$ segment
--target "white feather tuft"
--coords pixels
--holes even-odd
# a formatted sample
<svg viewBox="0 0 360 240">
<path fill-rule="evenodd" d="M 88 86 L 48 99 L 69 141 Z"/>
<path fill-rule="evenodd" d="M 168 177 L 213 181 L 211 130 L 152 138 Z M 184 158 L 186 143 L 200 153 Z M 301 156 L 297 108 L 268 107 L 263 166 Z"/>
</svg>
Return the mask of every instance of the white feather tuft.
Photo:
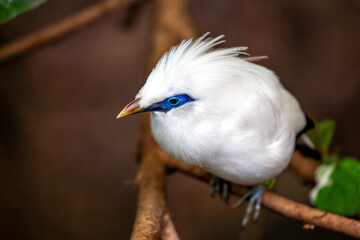
<svg viewBox="0 0 360 240">
<path fill-rule="evenodd" d="M 184 40 L 178 45 L 171 48 L 159 61 L 154 71 L 167 71 L 172 70 L 177 67 L 186 65 L 186 63 L 190 63 L 193 65 L 198 63 L 202 64 L 206 62 L 209 62 L 236 57 L 240 55 L 245 55 L 249 57 L 241 58 L 247 61 L 255 61 L 264 59 L 268 58 L 266 56 L 262 56 L 250 57 L 250 54 L 245 52 L 248 48 L 243 46 L 239 47 L 213 49 L 217 46 L 226 41 L 224 39 L 225 35 L 221 35 L 214 38 L 210 37 L 206 38 L 209 34 L 209 32 L 194 41 L 194 39 Z"/>
</svg>

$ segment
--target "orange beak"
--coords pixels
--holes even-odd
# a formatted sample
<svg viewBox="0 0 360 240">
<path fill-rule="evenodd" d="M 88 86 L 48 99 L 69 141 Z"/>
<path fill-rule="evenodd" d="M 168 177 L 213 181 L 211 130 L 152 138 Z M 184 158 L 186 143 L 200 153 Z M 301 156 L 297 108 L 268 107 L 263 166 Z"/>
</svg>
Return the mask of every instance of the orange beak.
<svg viewBox="0 0 360 240">
<path fill-rule="evenodd" d="M 116 119 L 130 115 L 141 112 L 145 111 L 144 110 L 144 108 L 140 108 L 139 104 L 140 98 L 138 98 L 136 99 L 128 104 L 129 105 L 126 105 L 124 109 L 117 115 Z"/>
</svg>

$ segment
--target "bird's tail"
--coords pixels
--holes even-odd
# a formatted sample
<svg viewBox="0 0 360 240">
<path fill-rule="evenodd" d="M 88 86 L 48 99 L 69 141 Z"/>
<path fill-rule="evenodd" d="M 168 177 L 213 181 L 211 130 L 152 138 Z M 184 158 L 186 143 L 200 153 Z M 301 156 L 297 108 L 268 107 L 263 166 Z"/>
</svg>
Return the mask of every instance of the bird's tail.
<svg viewBox="0 0 360 240">
<path fill-rule="evenodd" d="M 316 150 L 316 146 L 314 144 L 311 140 L 306 133 L 304 133 L 300 135 L 297 140 L 297 144 L 301 145 L 305 145 L 306 146 L 312 150 Z"/>
<path fill-rule="evenodd" d="M 320 160 L 321 159 L 321 155 L 319 151 L 317 150 L 315 145 L 305 132 L 312 129 L 316 126 L 315 125 L 314 123 L 307 115 L 306 118 L 307 123 L 305 127 L 297 136 L 296 146 L 295 148 L 303 155 L 311 157 L 315 159 Z"/>
</svg>

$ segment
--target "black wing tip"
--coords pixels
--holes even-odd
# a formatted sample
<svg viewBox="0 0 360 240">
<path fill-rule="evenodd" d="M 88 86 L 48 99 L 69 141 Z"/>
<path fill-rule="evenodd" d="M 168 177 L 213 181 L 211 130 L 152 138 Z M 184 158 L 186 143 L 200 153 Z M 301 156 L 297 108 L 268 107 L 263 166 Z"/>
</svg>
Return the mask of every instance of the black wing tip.
<svg viewBox="0 0 360 240">
<path fill-rule="evenodd" d="M 321 159 L 321 155 L 318 150 L 309 148 L 309 147 L 304 145 L 298 144 L 297 143 L 295 147 L 302 155 L 306 156 L 311 157 L 314 159 L 319 160 Z M 301 135 L 309 130 L 314 129 L 315 127 L 315 122 L 309 117 L 305 114 L 306 120 L 306 124 L 304 128 L 297 134 L 297 138 L 301 136 Z"/>
<path fill-rule="evenodd" d="M 297 138 L 309 130 L 313 129 L 315 126 L 315 124 L 313 120 L 305 114 L 306 122 L 306 124 L 304 128 L 297 134 L 296 138 Z"/>
<path fill-rule="evenodd" d="M 315 149 L 312 149 L 305 145 L 300 144 L 296 144 L 295 149 L 297 150 L 304 156 L 310 157 L 316 160 L 321 160 L 322 156 L 321 156 L 320 152 Z"/>
</svg>

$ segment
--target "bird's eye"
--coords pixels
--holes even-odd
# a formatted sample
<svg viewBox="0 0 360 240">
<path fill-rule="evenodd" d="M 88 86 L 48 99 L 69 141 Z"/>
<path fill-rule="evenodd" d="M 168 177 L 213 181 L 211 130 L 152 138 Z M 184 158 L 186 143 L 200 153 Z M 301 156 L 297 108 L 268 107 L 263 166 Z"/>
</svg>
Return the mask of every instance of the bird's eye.
<svg viewBox="0 0 360 240">
<path fill-rule="evenodd" d="M 179 107 L 189 102 L 195 101 L 195 100 L 186 94 L 180 94 L 167 98 L 166 97 L 163 101 L 154 103 L 146 108 L 145 109 L 144 111 L 151 111 L 156 112 L 154 111 L 161 112 L 165 112 L 165 113 L 171 110 L 171 109 Z"/>
<path fill-rule="evenodd" d="M 168 103 L 173 106 L 177 105 L 179 102 L 180 101 L 179 98 L 173 97 L 169 99 L 168 98 Z"/>
</svg>

